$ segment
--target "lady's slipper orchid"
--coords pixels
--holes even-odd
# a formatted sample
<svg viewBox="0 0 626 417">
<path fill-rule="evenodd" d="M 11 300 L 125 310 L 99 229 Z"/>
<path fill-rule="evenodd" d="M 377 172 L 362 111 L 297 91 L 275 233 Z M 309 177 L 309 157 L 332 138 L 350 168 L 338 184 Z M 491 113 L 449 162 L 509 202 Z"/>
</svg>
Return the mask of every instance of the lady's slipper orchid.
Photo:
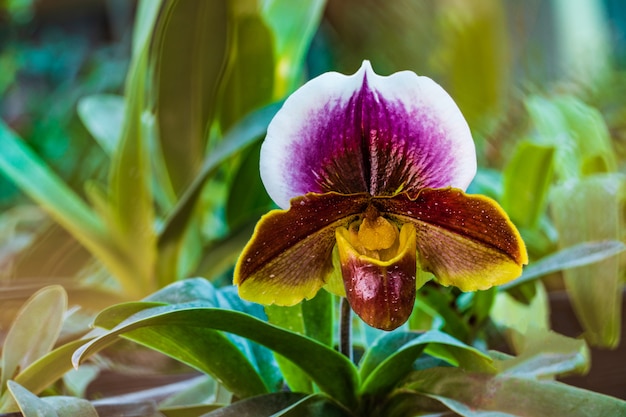
<svg viewBox="0 0 626 417">
<path fill-rule="evenodd" d="M 527 258 L 526 250 L 517 230 L 496 202 L 488 198 L 463 193 L 476 173 L 475 149 L 469 129 L 459 109 L 447 93 L 430 79 L 405 70 L 384 78 L 374 73 L 366 60 L 359 71 L 351 76 L 334 73 L 326 73 L 310 81 L 292 95 L 270 123 L 261 152 L 261 177 L 270 196 L 283 210 L 273 210 L 262 218 L 236 266 L 235 280 L 242 298 L 264 304 L 292 305 L 313 297 L 321 287 L 347 298 L 353 310 L 367 323 L 374 327 L 391 330 L 406 322 L 413 308 L 416 290 L 428 280 L 417 270 L 430 271 L 441 285 L 454 285 L 465 291 L 484 289 L 507 282 L 519 276 Z"/>
</svg>

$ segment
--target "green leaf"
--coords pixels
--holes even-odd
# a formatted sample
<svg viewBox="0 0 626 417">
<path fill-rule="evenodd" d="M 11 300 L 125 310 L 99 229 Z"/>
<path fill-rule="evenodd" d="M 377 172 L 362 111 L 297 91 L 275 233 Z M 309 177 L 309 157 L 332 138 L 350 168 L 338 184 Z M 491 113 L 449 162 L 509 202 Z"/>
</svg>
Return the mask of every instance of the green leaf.
<svg viewBox="0 0 626 417">
<path fill-rule="evenodd" d="M 159 412 L 169 417 L 195 417 L 222 407 L 225 404 L 218 404 L 218 390 L 225 391 L 216 380 L 206 374 L 193 379 L 187 387 L 171 395 L 159 402 Z"/>
<path fill-rule="evenodd" d="M 145 310 L 121 323 L 106 334 L 87 344 L 77 351 L 73 359 L 75 365 L 107 344 L 121 334 L 144 329 L 149 332 L 151 346 L 171 335 L 175 335 L 176 339 L 171 341 L 173 348 L 182 345 L 191 348 L 197 346 L 207 352 L 206 345 L 197 339 L 214 330 L 226 331 L 247 338 L 265 346 L 298 364 L 315 382 L 321 390 L 348 407 L 354 406 L 356 402 L 355 396 L 357 381 L 356 369 L 350 361 L 341 354 L 313 340 L 277 327 L 245 314 L 227 310 L 186 305 L 174 305 Z M 108 314 L 115 314 L 115 306 L 102 314 L 104 319 Z M 236 391 L 238 387 L 224 381 L 229 388 Z M 220 366 L 220 363 L 211 363 L 206 366 Z M 188 359 L 198 360 L 192 353 Z M 172 354 L 181 354 L 175 350 Z"/>
<path fill-rule="evenodd" d="M 88 339 L 75 340 L 58 347 L 47 354 L 43 356 L 26 368 L 18 375 L 14 378 L 16 382 L 35 394 L 39 394 L 63 376 L 64 374 L 72 369 L 71 357 L 75 350 L 90 340 Z"/>
<path fill-rule="evenodd" d="M 454 294 L 451 293 L 449 288 L 438 286 L 425 285 L 417 293 L 417 304 L 419 309 L 422 310 L 421 315 L 425 312 L 432 315 L 436 315 L 442 322 L 441 330 L 457 339 L 466 341 L 470 338 L 471 329 L 456 307 L 456 300 Z"/>
<path fill-rule="evenodd" d="M 554 189 L 552 201 L 552 211 L 555 225 L 559 233 L 559 243 L 563 248 L 585 241 L 598 241 L 607 240 L 618 241 L 622 239 L 622 226 L 624 187 L 624 176 L 617 174 L 593 175 L 580 180 L 572 180 Z M 620 257 L 614 256 L 592 264 L 564 271 L 565 284 L 575 311 L 585 331 L 585 336 L 589 344 L 606 347 L 616 347 L 620 340 L 623 268 L 620 264 Z"/>
<path fill-rule="evenodd" d="M 503 107 L 505 88 L 510 71 L 508 53 L 510 48 L 506 28 L 506 12 L 502 3 L 495 0 L 472 0 L 464 2 L 464 7 L 440 6 L 439 19 L 439 35 L 440 41 L 438 58 L 436 63 L 446 80 L 448 90 L 455 99 L 472 128 L 484 132 L 489 130 L 498 113 Z"/>
<path fill-rule="evenodd" d="M 231 12 L 232 26 L 231 33 L 231 56 L 225 71 L 223 89 L 220 93 L 220 111 L 219 118 L 221 131 L 227 131 L 244 116 L 252 111 L 270 103 L 273 99 L 274 69 L 274 44 L 271 32 L 261 17 L 253 8 L 249 9 L 242 7 L 233 6 Z"/>
<path fill-rule="evenodd" d="M 286 392 L 280 392 L 263 395 L 238 401 L 228 406 L 219 409 L 202 416 L 205 417 L 239 417 L 243 416 L 266 417 L 274 416 L 283 410 L 307 398 L 306 394 Z"/>
<path fill-rule="evenodd" d="M 512 296 L 509 292 L 501 291 L 497 293 L 495 302 L 492 308 L 490 315 L 491 320 L 500 327 L 503 328 L 509 344 L 515 352 L 520 352 L 525 344 L 524 335 L 532 331 L 546 330 L 550 328 L 548 295 L 542 283 L 538 281 L 534 283 L 534 295 L 529 302 L 522 302 Z"/>
<path fill-rule="evenodd" d="M 587 242 L 579 243 L 567 248 L 562 249 L 555 253 L 532 263 L 525 267 L 523 273 L 519 278 L 499 287 L 501 290 L 506 290 L 555 272 L 590 265 L 613 257 L 626 251 L 626 245 L 620 241 L 616 240 L 602 240 L 604 241 Z"/>
<path fill-rule="evenodd" d="M 15 135 L 4 123 L 0 122 L 0 169 L 12 180 L 31 198 L 50 214 L 53 219 L 66 229 L 89 250 L 104 263 L 109 270 L 115 275 L 123 275 L 126 268 L 126 263 L 115 244 L 111 240 L 103 222 L 90 209 L 58 176 L 25 145 L 24 141 Z"/>
<path fill-rule="evenodd" d="M 334 301 L 332 295 L 326 291 L 320 291 L 313 299 L 304 301 L 296 306 L 290 307 L 271 305 L 265 307 L 269 322 L 290 331 L 305 335 L 333 348 L 333 333 L 334 328 L 333 321 Z M 276 354 L 277 360 L 284 378 L 292 391 L 311 393 L 314 392 L 311 379 L 302 369 L 292 362 Z"/>
<path fill-rule="evenodd" d="M 150 42 L 156 19 L 161 8 L 162 0 L 141 0 L 138 5 L 134 24 L 132 44 L 132 56 L 137 58 Z"/>
<path fill-rule="evenodd" d="M 205 404 L 198 405 L 181 406 L 169 407 L 159 407 L 159 411 L 160 415 L 164 415 L 166 417 L 196 417 L 201 416 L 206 417 L 207 414 L 217 409 L 221 409 L 225 405 Z"/>
<path fill-rule="evenodd" d="M 274 33 L 276 56 L 274 94 L 275 98 L 284 97 L 296 88 L 302 80 L 304 62 L 305 55 L 318 28 L 326 2 L 325 0 L 310 0 L 295 2 L 288 0 L 261 0 L 262 16 Z"/>
<path fill-rule="evenodd" d="M 203 253 L 199 265 L 196 266 L 195 273 L 191 274 L 205 277 L 209 280 L 214 281 L 230 270 L 235 264 L 244 247 L 250 239 L 252 235 L 257 221 L 253 220 L 243 225 L 239 228 L 231 230 L 229 234 L 222 239 L 211 241 L 207 247 L 203 249 Z"/>
<path fill-rule="evenodd" d="M 536 228 L 541 216 L 545 211 L 548 191 L 552 180 L 554 147 L 541 145 L 526 141 L 522 141 L 518 144 L 512 159 L 508 163 L 504 171 L 504 190 L 501 203 L 503 208 L 518 227 L 529 228 Z"/>
<path fill-rule="evenodd" d="M 292 405 L 274 414 L 275 417 L 316 417 L 320 416 L 337 417 L 352 417 L 354 414 L 330 398 L 322 394 L 312 394 Z"/>
<path fill-rule="evenodd" d="M 567 96 L 558 98 L 555 102 L 569 127 L 569 131 L 574 136 L 579 152 L 581 175 L 587 175 L 615 172 L 617 168 L 616 156 L 613 148 L 611 135 L 600 111 L 584 103 L 575 97 Z"/>
<path fill-rule="evenodd" d="M 13 379 L 28 366 L 50 351 L 56 342 L 61 330 L 64 316 L 67 306 L 67 294 L 61 286 L 48 286 L 33 294 L 20 310 L 6 336 L 2 350 L 2 377 L 0 383 L 0 391 L 3 389 L 8 380 Z"/>
<path fill-rule="evenodd" d="M 570 338 L 548 330 L 530 329 L 524 335 L 522 344 L 518 348 L 520 352 L 518 356 L 501 361 L 495 361 L 500 373 L 515 377 L 538 378 L 561 376 L 572 373 L 586 373 L 589 369 L 590 352 L 584 340 Z"/>
<path fill-rule="evenodd" d="M 119 143 L 125 110 L 125 102 L 123 97 L 109 94 L 99 94 L 82 98 L 79 102 L 77 107 L 78 113 L 83 123 L 100 146 L 109 156 L 113 154 Z"/>
<path fill-rule="evenodd" d="M 372 346 L 364 358 L 360 367 L 360 374 L 362 382 L 360 393 L 372 395 L 381 394 L 395 386 L 412 370 L 412 365 L 425 350 L 432 356 L 445 360 L 456 366 L 471 370 L 489 371 L 494 369 L 490 358 L 473 347 L 466 345 L 444 333 L 437 331 L 430 331 L 422 334 L 395 332 L 384 335 Z"/>
<path fill-rule="evenodd" d="M 8 387 L 24 417 L 98 417 L 98 414 L 93 406 L 87 400 L 71 397 L 65 397 L 59 396 L 40 399 L 17 383 L 13 381 L 8 381 Z"/>
<path fill-rule="evenodd" d="M 381 410 L 377 415 L 391 417 L 401 417 L 427 415 L 439 416 L 444 417 L 448 417 L 447 413 L 448 409 L 441 403 L 427 396 L 412 391 L 404 390 L 402 391 L 395 391 L 390 394 L 382 404 Z"/>
<path fill-rule="evenodd" d="M 118 305 L 105 310 L 97 317 L 94 325 L 107 328 L 117 325 L 114 329 L 125 328 L 124 337 L 174 358 L 194 368 L 211 375 L 223 384 L 230 391 L 242 398 L 266 393 L 268 389 L 257 371 L 241 349 L 224 334 L 210 328 L 193 325 L 185 326 L 164 321 L 159 322 L 158 316 L 175 308 L 185 308 L 180 305 L 155 307 L 155 303 L 142 303 L 138 302 Z M 115 337 L 103 337 L 98 341 L 94 340 L 92 344 L 108 344 L 115 340 Z M 201 301 L 182 305 L 190 308 L 202 306 Z M 129 320 L 118 325 L 120 321 L 130 316 Z M 118 334 L 116 330 L 110 334 Z"/>
<path fill-rule="evenodd" d="M 236 229 L 247 222 L 253 220 L 258 221 L 261 215 L 273 208 L 273 203 L 266 191 L 260 177 L 259 162 L 261 143 L 259 140 L 256 144 L 245 150 L 239 167 L 235 173 L 229 188 L 230 192 L 228 196 L 226 211 L 226 217 L 230 229 Z"/>
<path fill-rule="evenodd" d="M 106 321 L 98 322 L 100 326 L 110 329 L 131 315 L 149 307 L 163 305 L 159 303 L 177 304 L 186 303 L 201 303 L 206 307 L 217 307 L 244 312 L 261 319 L 267 319 L 262 306 L 242 300 L 237 294 L 235 288 L 231 286 L 217 289 L 208 281 L 202 278 L 194 278 L 175 282 L 144 299 L 150 303 L 127 303 L 115 309 L 115 313 L 106 315 Z M 272 390 L 279 387 L 283 380 L 271 352 L 266 348 L 246 339 L 230 335 L 230 339 L 241 351 L 255 368 L 268 388 Z"/>
<path fill-rule="evenodd" d="M 303 318 L 302 304 L 298 304 L 290 307 L 271 305 L 265 306 L 265 311 L 268 317 L 268 321 L 272 324 L 295 333 L 305 335 L 305 326 Z M 306 393 L 313 393 L 313 388 L 312 381 L 308 374 L 295 363 L 277 354 L 274 354 L 286 383 L 292 391 Z"/>
<path fill-rule="evenodd" d="M 157 116 L 160 147 L 171 183 L 176 193 L 182 193 L 197 174 L 200 169 L 210 126 L 216 110 L 218 89 L 229 51 L 228 47 L 229 28 L 232 23 L 228 17 L 228 2 L 223 0 L 209 1 L 193 1 L 169 0 L 164 3 L 155 28 L 150 64 L 155 74 L 155 90 L 153 99 Z"/>
<path fill-rule="evenodd" d="M 536 131 L 536 138 L 539 142 L 555 148 L 555 172 L 558 178 L 563 181 L 595 173 L 615 172 L 617 166 L 608 129 L 599 111 L 585 104 L 575 97 L 567 96 L 548 98 L 537 96 L 531 96 L 526 99 L 525 104 Z"/>
<path fill-rule="evenodd" d="M 603 416 L 619 417 L 626 416 L 626 402 L 615 398 L 566 385 L 562 383 L 479 373 L 456 368 L 433 368 L 425 370 L 413 372 L 403 388 L 427 395 L 439 401 L 461 416 L 471 417 L 508 414 L 504 415 L 543 417 L 563 416 L 574 417 Z"/>
<path fill-rule="evenodd" d="M 219 143 L 205 159 L 200 172 L 186 191 L 166 220 L 162 232 L 159 236 L 159 248 L 162 252 L 167 246 L 176 244 L 184 233 L 192 215 L 194 207 L 207 180 L 214 175 L 220 165 L 238 152 L 251 144 L 264 134 L 270 121 L 282 105 L 282 101 L 267 106 L 252 113 L 233 126 Z"/>
<path fill-rule="evenodd" d="M 329 291 L 319 291 L 315 297 L 310 300 L 306 300 L 301 303 L 302 307 L 302 311 L 305 334 L 309 337 L 318 341 L 330 347 L 334 347 L 334 337 L 333 333 L 335 328 L 334 323 L 335 298 Z"/>
<path fill-rule="evenodd" d="M 125 289 L 132 298 L 139 298 L 154 289 L 153 271 L 156 258 L 156 233 L 154 229 L 154 215 L 153 198 L 150 181 L 151 174 L 148 143 L 145 122 L 142 118 L 146 105 L 144 101 L 147 73 L 147 46 L 133 59 L 127 79 L 125 94 L 127 106 L 119 145 L 112 157 L 109 173 L 109 194 L 111 215 L 106 217 L 111 220 L 108 226 L 115 239 L 117 245 L 122 248 L 123 252 L 130 255 L 123 274 L 116 277 L 124 283 Z"/>
</svg>

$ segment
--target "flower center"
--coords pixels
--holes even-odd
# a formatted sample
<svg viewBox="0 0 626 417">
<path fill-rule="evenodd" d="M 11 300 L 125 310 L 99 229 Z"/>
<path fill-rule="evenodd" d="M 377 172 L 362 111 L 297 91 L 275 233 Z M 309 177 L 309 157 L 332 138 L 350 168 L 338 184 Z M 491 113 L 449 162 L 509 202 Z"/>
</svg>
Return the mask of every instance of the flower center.
<svg viewBox="0 0 626 417">
<path fill-rule="evenodd" d="M 397 226 L 388 220 L 381 216 L 377 209 L 370 205 L 366 210 L 362 219 L 353 223 L 349 227 L 349 242 L 358 252 L 372 258 L 385 261 L 394 257 L 397 253 L 399 245 L 399 230 Z"/>
</svg>

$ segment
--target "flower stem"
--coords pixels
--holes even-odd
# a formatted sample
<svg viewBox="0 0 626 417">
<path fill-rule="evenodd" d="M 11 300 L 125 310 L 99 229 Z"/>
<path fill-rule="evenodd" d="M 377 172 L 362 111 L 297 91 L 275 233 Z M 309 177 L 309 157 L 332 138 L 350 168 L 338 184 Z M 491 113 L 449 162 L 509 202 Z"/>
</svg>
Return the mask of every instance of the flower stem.
<svg viewBox="0 0 626 417">
<path fill-rule="evenodd" d="M 352 362 L 352 352 L 351 329 L 351 308 L 346 298 L 342 297 L 341 301 L 340 310 L 340 327 L 339 342 L 340 352 L 350 359 Z"/>
</svg>

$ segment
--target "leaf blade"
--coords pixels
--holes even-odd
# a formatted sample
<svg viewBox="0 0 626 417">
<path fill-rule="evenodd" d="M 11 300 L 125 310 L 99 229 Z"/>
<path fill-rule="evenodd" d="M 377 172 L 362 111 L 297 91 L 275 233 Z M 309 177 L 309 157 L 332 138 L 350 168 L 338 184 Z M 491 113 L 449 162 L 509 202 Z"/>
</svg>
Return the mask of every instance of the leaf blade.
<svg viewBox="0 0 626 417">
<path fill-rule="evenodd" d="M 110 340 L 118 335 L 140 327 L 168 324 L 179 326 L 192 323 L 211 329 L 230 332 L 254 341 L 271 349 L 300 365 L 314 380 L 322 390 L 342 403 L 352 407 L 356 402 L 356 389 L 358 378 L 354 365 L 341 354 L 315 341 L 277 327 L 242 313 L 220 309 L 201 307 L 169 306 L 164 310 L 153 310 L 152 315 L 145 318 L 129 319 L 128 323 L 121 324 L 103 336 L 85 345 L 74 354 L 73 361 L 75 366 Z"/>
</svg>

